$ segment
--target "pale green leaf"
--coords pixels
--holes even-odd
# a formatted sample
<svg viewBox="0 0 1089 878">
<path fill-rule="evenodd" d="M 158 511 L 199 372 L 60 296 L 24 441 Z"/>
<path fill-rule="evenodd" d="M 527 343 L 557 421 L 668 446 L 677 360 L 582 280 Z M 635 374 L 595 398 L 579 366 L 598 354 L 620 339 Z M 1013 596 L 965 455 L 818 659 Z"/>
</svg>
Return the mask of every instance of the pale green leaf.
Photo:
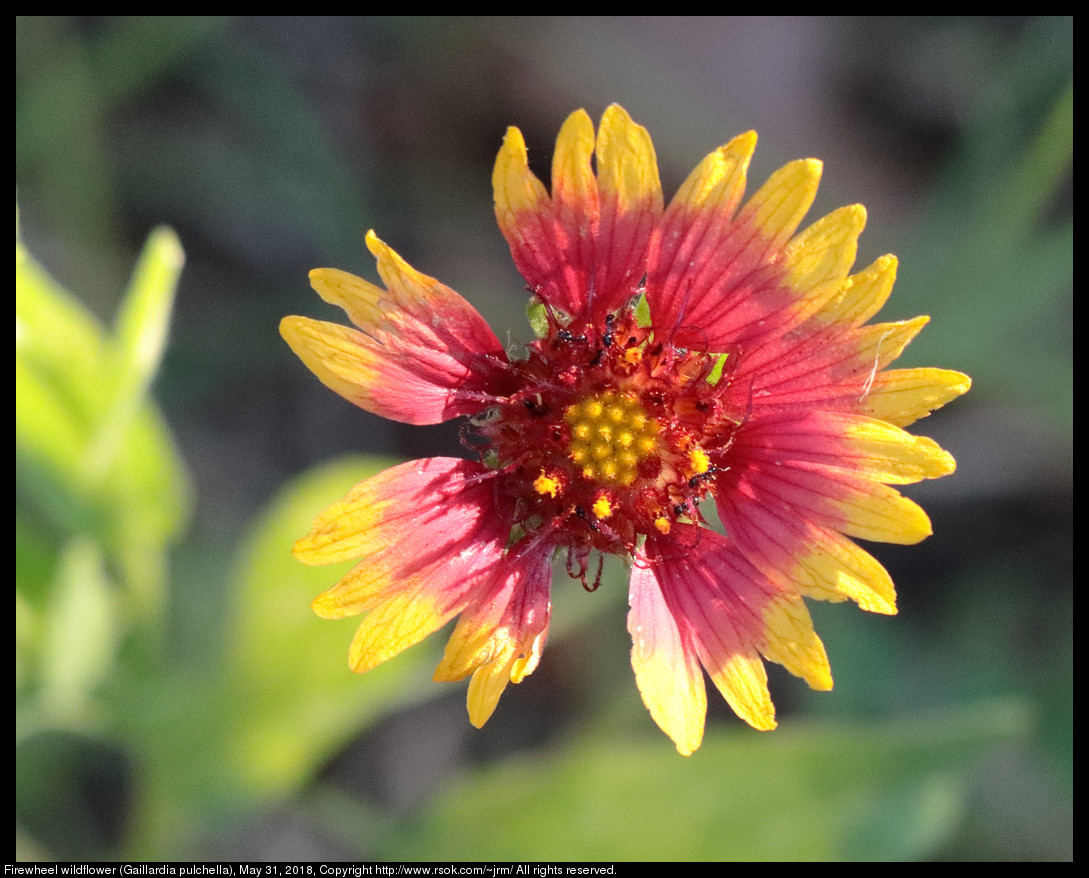
<svg viewBox="0 0 1089 878">
<path fill-rule="evenodd" d="M 915 859 L 932 855 L 957 827 L 974 767 L 996 746 L 1026 732 L 1027 718 L 1017 703 L 1002 702 L 932 719 L 874 725 L 785 724 L 769 735 L 748 730 L 712 731 L 692 758 L 681 758 L 666 740 L 635 744 L 595 735 L 558 754 L 515 761 L 481 772 L 448 789 L 425 815 L 391 839 L 378 856 L 407 860 L 578 861 L 643 861 L 882 860 Z"/>
<path fill-rule="evenodd" d="M 346 494 L 357 483 L 389 467 L 392 461 L 362 456 L 334 462 L 304 474 L 284 487 L 252 530 L 241 548 L 236 568 L 238 603 L 233 612 L 230 666 L 224 685 L 231 687 L 231 729 L 226 730 L 227 750 L 240 783 L 251 793 L 277 795 L 299 787 L 324 760 L 355 733 L 412 696 L 432 689 L 431 667 L 437 660 L 435 652 L 419 646 L 365 675 L 356 675 L 348 669 L 348 650 L 359 619 L 330 622 L 316 617 L 309 603 L 351 568 L 352 562 L 324 567 L 307 567 L 292 556 L 292 544 L 307 533 L 317 513 Z"/>
</svg>

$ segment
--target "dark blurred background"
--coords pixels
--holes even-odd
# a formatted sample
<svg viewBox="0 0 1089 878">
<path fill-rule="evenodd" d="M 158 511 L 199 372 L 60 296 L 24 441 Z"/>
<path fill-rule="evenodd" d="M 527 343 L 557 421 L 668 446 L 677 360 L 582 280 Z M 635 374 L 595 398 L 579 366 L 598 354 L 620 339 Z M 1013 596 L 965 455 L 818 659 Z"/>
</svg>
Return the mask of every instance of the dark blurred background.
<svg viewBox="0 0 1089 878">
<path fill-rule="evenodd" d="M 643 711 L 628 668 L 621 573 L 586 622 L 560 629 L 533 679 L 509 691 L 485 731 L 468 728 L 461 687 L 432 685 L 425 662 L 403 681 L 415 694 L 344 728 L 334 748 L 277 792 L 222 806 L 207 821 L 188 813 L 160 849 L 131 838 L 145 802 L 134 745 L 108 720 L 75 741 L 16 735 L 25 791 L 69 749 L 82 792 L 57 813 L 117 812 L 80 840 L 38 816 L 50 803 L 19 796 L 18 857 L 150 856 L 307 858 L 500 857 L 774 858 L 1064 859 L 1072 856 L 1072 136 L 1072 20 L 1063 18 L 17 18 L 17 195 L 22 235 L 30 251 L 106 325 L 112 321 L 140 247 L 153 226 L 173 226 L 186 253 L 166 355 L 154 391 L 192 480 L 192 519 L 170 559 L 169 664 L 217 686 L 210 660 L 230 638 L 239 556 L 259 517 L 300 474 L 347 453 L 403 458 L 462 453 L 456 424 L 411 429 L 359 411 L 319 385 L 277 336 L 284 314 L 340 319 L 308 289 L 307 270 L 326 264 L 376 278 L 362 235 L 371 227 L 413 265 L 456 289 L 482 312 L 502 339 L 525 340 L 525 292 L 492 216 L 490 168 L 507 125 L 523 129 L 534 168 L 545 181 L 560 123 L 578 106 L 595 116 L 618 101 L 653 135 L 667 199 L 703 155 L 749 127 L 761 134 L 749 188 L 788 160 L 811 155 L 825 160 L 824 183 L 810 219 L 857 200 L 870 210 L 857 266 L 889 251 L 901 257 L 900 279 L 882 319 L 933 316 L 900 364 L 952 367 L 974 376 L 971 394 L 913 429 L 934 437 L 957 457 L 957 475 L 909 490 L 932 514 L 936 535 L 917 548 L 873 547 L 901 591 L 901 616 L 878 620 L 843 606 L 812 608 L 837 678 L 835 693 L 815 695 L 784 673 L 772 673 L 772 692 L 784 722 L 782 758 L 771 735 L 751 740 L 712 692 L 709 741 L 720 730 L 726 759 L 704 763 L 729 801 L 752 769 L 733 769 L 738 752 L 759 745 L 752 765 L 803 763 L 807 746 L 850 762 L 868 747 L 867 722 L 896 730 L 933 715 L 970 743 L 949 773 L 953 787 L 875 786 L 888 815 L 858 822 L 858 838 L 894 838 L 913 814 L 921 821 L 906 842 L 717 847 L 709 835 L 674 846 L 595 846 L 649 790 L 636 777 L 592 809 L 583 783 L 611 790 L 607 763 L 614 736 L 636 745 L 660 778 L 678 759 Z M 729 819 L 706 812 L 717 799 L 685 794 L 682 779 L 655 794 L 658 809 L 693 809 L 709 832 Z M 930 754 L 946 746 L 930 727 L 895 744 Z M 536 831 L 504 816 L 549 803 Z M 335 634 L 339 675 L 352 627 Z M 302 611 L 313 596 L 309 570 L 296 595 Z M 557 615 L 584 597 L 557 594 Z M 314 499 L 311 515 L 340 494 Z"/>
</svg>

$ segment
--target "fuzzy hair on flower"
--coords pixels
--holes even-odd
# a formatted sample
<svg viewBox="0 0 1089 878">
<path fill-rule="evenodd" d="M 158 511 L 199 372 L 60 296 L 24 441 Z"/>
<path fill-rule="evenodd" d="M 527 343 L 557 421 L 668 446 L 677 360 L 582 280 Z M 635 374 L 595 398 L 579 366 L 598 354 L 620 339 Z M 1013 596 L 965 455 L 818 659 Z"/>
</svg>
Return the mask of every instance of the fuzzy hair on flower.
<svg viewBox="0 0 1089 878">
<path fill-rule="evenodd" d="M 743 133 L 706 156 L 665 206 L 651 137 L 616 104 L 605 111 L 598 130 L 582 109 L 568 117 L 557 138 L 549 189 L 529 170 L 523 134 L 511 127 L 500 148 L 493 174 L 495 217 L 530 291 L 536 339 L 510 355 L 475 309 L 452 289 L 414 269 L 371 231 L 366 238 L 383 285 L 328 267 L 310 272 L 318 295 L 344 310 L 352 327 L 291 315 L 279 327 L 289 346 L 327 387 L 368 412 L 418 426 L 462 417 L 469 458 L 430 458 L 404 463 L 363 482 L 322 513 L 293 550 L 301 562 L 321 565 L 357 558 L 356 567 L 312 604 L 323 619 L 363 616 L 350 648 L 349 667 L 364 673 L 457 618 L 435 680 L 470 679 L 467 711 L 478 728 L 491 716 L 505 687 L 533 673 L 548 637 L 554 560 L 589 591 L 599 586 L 602 556 L 619 555 L 631 566 L 628 624 L 637 687 L 652 718 L 686 756 L 702 743 L 706 709 L 704 671 L 738 716 L 758 730 L 776 727 L 763 660 L 777 662 L 818 690 L 832 687 L 829 663 L 803 600 L 854 601 L 868 612 L 896 613 L 894 585 L 883 566 L 853 540 L 914 544 L 932 533 L 928 516 L 895 487 L 953 473 L 954 459 L 933 441 L 903 429 L 969 389 L 969 377 L 937 368 L 889 369 L 928 318 L 870 324 L 893 288 L 898 261 L 889 255 L 851 274 L 867 212 L 860 204 L 842 208 L 797 231 L 816 195 L 822 164 L 809 158 L 783 166 L 746 199 L 746 177 L 757 134 Z M 720 527 L 704 517 L 713 504 Z"/>
</svg>

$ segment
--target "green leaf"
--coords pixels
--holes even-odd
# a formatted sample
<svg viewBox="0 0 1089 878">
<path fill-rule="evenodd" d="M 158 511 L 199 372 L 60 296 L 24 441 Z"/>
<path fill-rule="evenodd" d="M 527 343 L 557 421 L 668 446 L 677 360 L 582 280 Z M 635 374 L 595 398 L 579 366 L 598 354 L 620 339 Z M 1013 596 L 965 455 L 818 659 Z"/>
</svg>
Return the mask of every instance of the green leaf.
<svg viewBox="0 0 1089 878">
<path fill-rule="evenodd" d="M 1068 436 L 1072 430 L 1072 335 L 1070 331 L 1074 257 L 1072 205 L 1073 129 L 1073 22 L 1067 17 L 1035 18 L 1009 46 L 1008 62 L 995 71 L 990 83 L 966 109 L 965 125 L 912 236 L 898 247 L 901 265 L 897 289 L 884 316 L 893 319 L 926 312 L 934 318 L 897 365 L 941 365 L 968 372 L 976 384 L 971 398 L 1019 410 L 1019 417 Z M 1007 349 L 1025 351 L 1020 357 L 995 355 Z"/>
<path fill-rule="evenodd" d="M 87 537 L 78 537 L 71 540 L 62 553 L 57 570 L 57 580 L 49 607 L 41 614 L 36 627 L 41 631 L 41 698 L 47 714 L 54 720 L 80 721 L 84 717 L 96 688 L 109 673 L 116 657 L 121 609 L 117 593 L 109 579 L 99 547 Z"/>
<path fill-rule="evenodd" d="M 419 646 L 365 675 L 352 674 L 347 664 L 348 649 L 359 620 L 329 621 L 320 619 L 309 609 L 311 600 L 332 586 L 353 566 L 352 562 L 324 567 L 306 567 L 291 555 L 292 544 L 307 533 L 319 511 L 342 497 L 353 485 L 386 469 L 393 461 L 362 456 L 333 462 L 300 476 L 281 491 L 242 545 L 236 569 L 238 604 L 234 611 L 233 647 L 224 684 L 230 694 L 230 729 L 225 730 L 225 750 L 244 792 L 259 795 L 281 794 L 297 787 L 327 758 L 352 735 L 409 698 L 414 691 L 428 692 L 434 653 Z"/>
<path fill-rule="evenodd" d="M 715 363 L 707 377 L 707 382 L 713 386 L 717 384 L 721 379 L 724 367 L 728 358 L 728 353 L 717 354 Z"/>
<path fill-rule="evenodd" d="M 102 379 L 110 357 L 101 328 L 93 316 L 73 297 L 51 279 L 17 238 L 16 253 L 16 452 L 17 474 L 26 469 L 27 479 L 18 479 L 61 521 L 78 530 L 90 516 L 83 506 L 89 502 L 82 475 L 83 454 L 97 426 L 98 418 L 107 401 L 107 391 Z"/>
<path fill-rule="evenodd" d="M 19 240 L 17 211 L 16 274 L 16 451 L 17 502 L 54 526 L 61 536 L 88 535 L 94 538 L 137 602 L 139 614 L 158 613 L 165 584 L 165 546 L 180 531 L 188 512 L 188 478 L 164 422 L 147 395 L 166 342 L 176 282 L 184 258 L 175 234 L 162 228 L 151 235 L 119 314 L 117 338 L 111 337 L 76 298 L 55 282 Z"/>
<path fill-rule="evenodd" d="M 932 854 L 957 826 L 974 766 L 997 745 L 1026 732 L 1027 718 L 1019 705 L 1007 701 L 937 718 L 875 726 L 786 724 L 772 735 L 745 730 L 712 732 L 692 758 L 680 758 L 666 739 L 648 744 L 621 743 L 598 735 L 548 759 L 521 760 L 487 770 L 448 790 L 424 817 L 395 836 L 378 856 L 412 860 L 752 860 L 915 859 Z"/>
<path fill-rule="evenodd" d="M 648 300 L 645 292 L 640 295 L 635 307 L 635 313 L 637 325 L 642 328 L 647 328 L 651 326 L 651 317 Z"/>
<path fill-rule="evenodd" d="M 184 263 L 184 255 L 180 243 L 171 229 L 159 228 L 151 233 L 140 258 L 117 318 L 116 341 L 111 352 L 113 361 L 101 379 L 112 379 L 108 408 L 99 414 L 99 424 L 92 447 L 86 453 L 87 464 L 94 474 L 105 472 L 112 466 L 120 449 L 123 437 L 147 396 L 152 381 L 157 373 L 166 344 L 178 278 Z"/>
<path fill-rule="evenodd" d="M 536 296 L 531 296 L 527 303 L 526 310 L 527 318 L 533 332 L 538 339 L 544 338 L 548 332 L 548 324 L 547 309 L 544 303 Z"/>
</svg>

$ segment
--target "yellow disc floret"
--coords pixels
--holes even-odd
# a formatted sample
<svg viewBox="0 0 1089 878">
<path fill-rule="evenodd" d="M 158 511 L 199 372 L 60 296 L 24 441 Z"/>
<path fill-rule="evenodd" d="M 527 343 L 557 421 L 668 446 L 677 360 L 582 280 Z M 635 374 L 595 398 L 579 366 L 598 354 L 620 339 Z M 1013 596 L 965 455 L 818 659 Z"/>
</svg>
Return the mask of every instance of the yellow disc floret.
<svg viewBox="0 0 1089 878">
<path fill-rule="evenodd" d="M 693 473 L 697 475 L 707 473 L 710 468 L 710 460 L 706 452 L 701 448 L 697 446 L 692 446 L 688 452 L 689 462 Z"/>
<path fill-rule="evenodd" d="M 561 486 L 560 480 L 555 476 L 547 474 L 542 468 L 540 475 L 534 481 L 533 486 L 536 492 L 542 495 L 547 494 L 555 498 Z"/>
<path fill-rule="evenodd" d="M 566 409 L 565 419 L 570 428 L 569 456 L 572 461 L 580 466 L 581 473 L 587 479 L 622 486 L 630 485 L 636 477 L 639 462 L 657 452 L 659 427 L 656 421 L 648 416 L 634 394 L 625 394 L 614 391 L 608 391 L 588 397 Z"/>
<path fill-rule="evenodd" d="M 612 504 L 606 495 L 600 494 L 596 498 L 592 508 L 594 515 L 599 519 L 606 519 L 613 513 Z"/>
</svg>

